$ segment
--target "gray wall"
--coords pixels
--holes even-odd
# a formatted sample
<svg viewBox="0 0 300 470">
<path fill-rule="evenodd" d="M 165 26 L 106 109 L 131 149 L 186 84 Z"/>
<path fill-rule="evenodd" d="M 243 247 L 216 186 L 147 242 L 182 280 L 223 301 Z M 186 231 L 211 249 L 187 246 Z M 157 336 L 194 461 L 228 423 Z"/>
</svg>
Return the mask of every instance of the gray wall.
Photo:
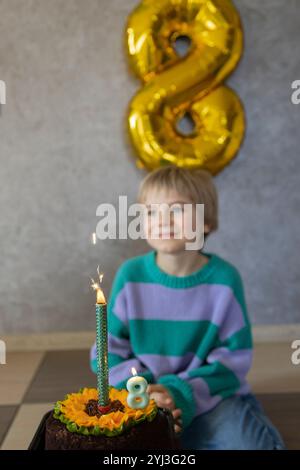
<svg viewBox="0 0 300 470">
<path fill-rule="evenodd" d="M 0 333 L 51 331 L 86 330 L 94 327 L 93 296 L 89 289 L 89 275 L 94 274 L 98 262 L 106 273 L 105 286 L 108 291 L 115 271 L 124 258 L 144 252 L 147 247 L 141 242 L 107 241 L 91 246 L 90 235 L 96 225 L 95 209 L 100 202 L 116 202 L 119 194 L 126 194 L 134 202 L 136 187 L 143 174 L 136 169 L 124 133 L 124 117 L 127 103 L 140 84 L 128 74 L 123 45 L 123 31 L 126 18 L 137 2 L 133 0 L 2 0 L 0 4 L 0 77 L 7 85 L 7 104 L 2 107 L 0 119 L 0 189 L 1 193 L 0 244 Z M 247 137 L 238 158 L 215 179 L 220 195 L 221 214 L 220 229 L 207 243 L 207 250 L 216 252 L 236 264 L 244 279 L 250 315 L 255 324 L 295 323 L 300 321 L 299 207 L 300 199 L 298 190 L 300 167 L 299 153 L 300 108 L 290 103 L 290 82 L 300 77 L 298 50 L 300 38 L 300 0 L 235 0 L 244 22 L 246 47 L 243 61 L 229 81 L 245 103 L 248 123 Z"/>
</svg>

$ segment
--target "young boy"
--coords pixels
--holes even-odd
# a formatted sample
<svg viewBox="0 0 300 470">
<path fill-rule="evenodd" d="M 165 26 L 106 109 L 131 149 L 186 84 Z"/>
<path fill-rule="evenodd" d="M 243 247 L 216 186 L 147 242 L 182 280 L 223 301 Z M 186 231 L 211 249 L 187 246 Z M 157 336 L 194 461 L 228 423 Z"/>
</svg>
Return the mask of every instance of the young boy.
<svg viewBox="0 0 300 470">
<path fill-rule="evenodd" d="M 235 267 L 217 255 L 197 250 L 186 250 L 187 240 L 184 235 L 179 239 L 174 235 L 179 223 L 184 225 L 191 214 L 185 213 L 185 204 L 193 204 L 193 225 L 195 221 L 196 204 L 204 204 L 204 237 L 216 230 L 218 225 L 218 209 L 216 189 L 209 173 L 201 170 L 193 171 L 172 167 L 164 167 L 149 174 L 140 185 L 139 201 L 148 207 L 147 241 L 153 251 L 129 260 L 120 267 L 113 284 L 109 305 L 109 353 L 110 381 L 112 385 L 124 388 L 133 368 L 149 382 L 148 390 L 159 406 L 170 408 L 176 421 L 175 431 L 179 432 L 183 448 L 190 449 L 283 449 L 284 445 L 278 432 L 264 414 L 259 404 L 251 393 L 246 378 L 252 359 L 252 346 L 251 327 L 248 318 L 241 277 Z M 152 204 L 177 206 L 167 225 L 156 215 Z M 95 345 L 91 352 L 91 367 L 96 372 Z M 159 236 L 153 236 L 148 227 L 152 225 Z"/>
</svg>

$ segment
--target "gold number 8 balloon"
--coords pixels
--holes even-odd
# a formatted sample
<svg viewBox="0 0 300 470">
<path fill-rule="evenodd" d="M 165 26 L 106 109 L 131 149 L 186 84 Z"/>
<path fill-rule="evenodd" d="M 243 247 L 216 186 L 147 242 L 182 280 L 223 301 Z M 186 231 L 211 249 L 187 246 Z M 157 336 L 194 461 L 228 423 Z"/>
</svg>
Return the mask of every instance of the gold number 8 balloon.
<svg viewBox="0 0 300 470">
<path fill-rule="evenodd" d="M 128 126 L 131 139 L 138 156 L 137 163 L 139 167 L 151 170 L 166 164 L 172 164 L 187 168 L 204 168 L 215 174 L 224 168 L 235 156 L 241 144 L 245 129 L 245 121 L 243 107 L 237 95 L 222 83 L 235 68 L 242 54 L 243 46 L 243 36 L 239 14 L 230 0 L 143 0 L 128 18 L 126 29 L 126 42 L 130 67 L 144 85 L 132 99 L 128 110 Z M 190 131 L 186 132 L 180 129 L 184 120 L 190 123 Z M 188 48 L 183 57 L 178 48 L 180 42 Z"/>
</svg>

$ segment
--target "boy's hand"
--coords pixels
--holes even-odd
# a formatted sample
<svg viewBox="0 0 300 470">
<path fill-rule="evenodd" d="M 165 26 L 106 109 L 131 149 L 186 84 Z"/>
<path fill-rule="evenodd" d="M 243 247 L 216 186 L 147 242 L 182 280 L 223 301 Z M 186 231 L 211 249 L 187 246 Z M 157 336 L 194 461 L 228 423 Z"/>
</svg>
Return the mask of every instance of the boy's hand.
<svg viewBox="0 0 300 470">
<path fill-rule="evenodd" d="M 175 423 L 174 428 L 176 433 L 181 432 L 182 425 L 182 421 L 180 417 L 182 413 L 181 409 L 176 409 L 174 401 L 168 391 L 164 386 L 157 384 L 152 384 L 148 386 L 147 391 L 152 399 L 154 399 L 159 407 L 171 409 L 172 413 Z"/>
<path fill-rule="evenodd" d="M 163 407 L 172 410 L 175 408 L 175 404 L 171 396 L 168 391 L 164 386 L 157 384 L 152 384 L 148 386 L 147 391 L 150 396 L 150 398 L 154 399 L 159 407 Z"/>
<path fill-rule="evenodd" d="M 175 423 L 174 427 L 175 431 L 175 433 L 180 433 L 182 430 L 182 419 L 180 418 L 182 414 L 182 410 L 177 408 L 172 411 L 172 413 Z"/>
</svg>

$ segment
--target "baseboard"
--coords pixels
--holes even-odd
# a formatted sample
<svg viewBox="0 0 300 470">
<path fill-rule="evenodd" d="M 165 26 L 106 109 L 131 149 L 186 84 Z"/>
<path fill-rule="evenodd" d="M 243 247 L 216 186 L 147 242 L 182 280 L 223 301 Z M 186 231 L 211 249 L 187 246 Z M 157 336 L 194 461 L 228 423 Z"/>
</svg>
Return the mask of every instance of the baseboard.
<svg viewBox="0 0 300 470">
<path fill-rule="evenodd" d="M 19 335 L 9 335 L 2 337 L 6 345 L 7 353 L 15 351 L 30 351 L 73 350 L 80 350 L 89 349 L 95 340 L 95 333 L 90 331 L 86 332 L 60 332 Z"/>
<path fill-rule="evenodd" d="M 72 350 L 76 350 L 89 349 L 95 338 L 95 333 L 91 331 L 83 332 L 67 332 L 39 333 L 23 335 L 14 335 L 0 336 L 6 345 L 7 353 L 15 351 Z M 296 339 L 300 339 L 300 324 L 291 324 L 287 325 L 259 325 L 253 327 L 254 342 L 258 343 L 291 342 Z"/>
<path fill-rule="evenodd" d="M 298 324 L 293 324 L 271 325 L 258 325 L 253 327 L 253 335 L 255 343 L 270 343 L 277 342 L 286 343 L 284 342 L 290 343 L 296 339 L 300 339 L 300 323 Z"/>
</svg>

